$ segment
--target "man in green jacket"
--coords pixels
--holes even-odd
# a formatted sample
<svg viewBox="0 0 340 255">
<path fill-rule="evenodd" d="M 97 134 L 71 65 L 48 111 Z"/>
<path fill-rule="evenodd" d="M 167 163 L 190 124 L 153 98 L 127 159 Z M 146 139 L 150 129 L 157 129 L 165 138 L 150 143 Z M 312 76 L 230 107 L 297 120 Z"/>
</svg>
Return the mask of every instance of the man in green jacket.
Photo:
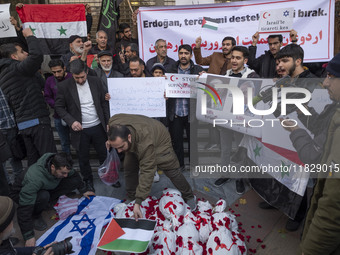
<svg viewBox="0 0 340 255">
<path fill-rule="evenodd" d="M 87 190 L 78 173 L 72 169 L 73 163 L 71 157 L 64 153 L 57 154 L 51 153 L 46 153 L 34 164 L 30 166 L 27 172 L 23 172 L 14 182 L 10 196 L 14 201 L 18 203 L 17 215 L 20 228 L 25 242 L 25 246 L 35 246 L 36 244 L 34 229 L 41 231 L 46 229 L 47 225 L 42 218 L 41 214 L 48 206 L 50 201 L 56 200 L 59 196 L 67 194 L 76 189 L 87 198 L 95 193 Z"/>
<path fill-rule="evenodd" d="M 320 164 L 323 170 L 326 165 L 329 172 L 319 174 L 317 183 L 314 189 L 314 192 L 306 219 L 299 251 L 298 254 L 311 255 L 326 255 L 330 254 L 335 255 L 340 253 L 340 192 L 339 188 L 340 184 L 340 159 L 339 155 L 340 147 L 340 54 L 337 54 L 329 63 L 326 69 L 327 76 L 322 84 L 328 91 L 330 97 L 337 105 L 335 112 L 328 126 L 327 137 L 323 150 L 323 154 L 321 158 Z"/>
<path fill-rule="evenodd" d="M 118 114 L 110 118 L 108 136 L 107 147 L 113 147 L 119 152 L 125 152 L 124 167 L 124 172 L 126 183 L 126 190 L 128 194 L 128 199 L 135 200 L 134 213 L 135 220 L 142 217 L 140 206 L 141 202 L 146 199 L 150 192 L 155 173 L 158 169 L 164 171 L 164 174 L 171 180 L 174 185 L 182 194 L 183 198 L 190 208 L 194 210 L 196 203 L 190 185 L 179 170 L 179 163 L 176 155 L 172 147 L 170 135 L 166 128 L 161 122 L 142 115 Z"/>
</svg>

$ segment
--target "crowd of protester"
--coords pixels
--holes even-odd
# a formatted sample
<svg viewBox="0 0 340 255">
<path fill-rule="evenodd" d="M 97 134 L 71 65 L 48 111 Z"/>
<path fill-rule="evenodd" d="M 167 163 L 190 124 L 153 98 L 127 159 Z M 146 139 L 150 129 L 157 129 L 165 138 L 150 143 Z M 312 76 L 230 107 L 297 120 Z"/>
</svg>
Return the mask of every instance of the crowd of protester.
<svg viewBox="0 0 340 255">
<path fill-rule="evenodd" d="M 107 78 L 128 77 L 161 77 L 168 73 L 200 75 L 204 72 L 238 78 L 280 78 L 288 76 L 295 81 L 295 86 L 312 91 L 322 85 L 297 78 L 325 77 L 323 85 L 328 91 L 334 103 L 326 107 L 322 113 L 318 114 L 311 109 L 313 115 L 307 118 L 299 115 L 300 119 L 314 135 L 314 140 L 303 128 L 285 128 L 292 133 L 290 137 L 302 163 L 316 163 L 339 164 L 339 157 L 335 156 L 339 134 L 339 118 L 340 84 L 336 78 L 340 76 L 340 55 L 336 55 L 328 65 L 321 63 L 313 65 L 314 75 L 304 62 L 304 52 L 302 47 L 297 44 L 297 32 L 293 30 L 289 33 L 291 43 L 282 48 L 282 35 L 278 34 L 269 35 L 267 39 L 269 50 L 256 59 L 256 54 L 259 32 L 255 33 L 252 38 L 252 44 L 249 48 L 237 45 L 234 37 L 226 36 L 222 41 L 222 52 L 215 52 L 209 56 L 201 57 L 201 38 L 197 37 L 194 48 L 188 44 L 179 45 L 177 61 L 167 56 L 167 41 L 161 38 L 155 42 L 156 55 L 145 62 L 139 57 L 138 41 L 132 34 L 130 25 L 123 23 L 119 25 L 118 40 L 114 48 L 109 47 L 106 32 L 101 30 L 96 33 L 96 45 L 75 34 L 69 37 L 69 47 L 64 55 L 44 58 L 39 48 L 39 43 L 30 28 L 23 29 L 12 16 L 11 21 L 19 36 L 16 43 L 3 43 L 0 47 L 0 132 L 1 159 L 0 170 L 0 196 L 10 196 L 18 205 L 18 220 L 26 246 L 35 246 L 34 229 L 43 230 L 47 227 L 41 216 L 42 209 L 46 207 L 50 200 L 76 189 L 86 196 L 95 194 L 91 165 L 89 160 L 90 146 L 94 145 L 100 165 L 104 162 L 107 154 L 108 131 L 111 145 L 119 152 L 127 152 L 136 141 L 131 139 L 131 132 L 124 127 L 117 126 L 124 131 L 108 130 L 109 123 L 128 125 L 136 120 L 137 116 L 121 116 L 121 123 L 116 119 L 110 120 L 109 107 L 110 96 Z M 338 224 L 337 217 L 321 217 L 319 211 L 326 212 L 330 208 L 334 211 L 334 215 L 340 215 L 339 197 L 336 191 L 338 181 L 333 174 L 333 178 L 319 180 L 316 185 L 317 197 L 313 197 L 311 209 L 308 214 L 301 247 L 303 254 L 327 254 L 318 252 L 320 247 L 333 252 L 339 250 L 340 244 L 335 237 L 324 229 Z M 184 130 L 188 140 L 198 134 L 190 134 L 190 126 L 196 121 L 194 116 L 190 116 L 190 100 L 185 98 L 166 98 L 166 117 L 155 120 L 140 119 L 146 123 L 156 121 L 163 123 L 158 128 L 162 132 L 162 137 L 171 138 L 167 143 L 171 144 L 177 159 L 171 158 L 172 165 L 167 173 L 169 178 L 182 189 L 189 201 L 193 199 L 190 185 L 181 179 L 185 178 L 179 173 L 186 168 L 184 160 Z M 244 134 L 224 128 L 217 129 L 209 128 L 211 139 L 205 148 L 209 150 L 217 147 L 221 148 L 221 164 L 228 165 L 232 154 L 232 141 L 238 145 Z M 297 230 L 307 214 L 307 194 L 305 194 L 296 217 L 288 220 L 286 227 L 289 231 Z M 151 190 L 134 190 L 139 183 L 135 178 L 126 189 L 140 203 Z M 50 109 L 53 109 L 54 126 L 60 138 L 62 152 L 57 153 L 50 118 Z M 128 157 L 120 156 L 123 163 L 133 165 L 133 175 L 127 171 L 126 176 L 138 175 L 134 156 L 127 153 Z M 82 178 L 72 169 L 71 146 L 75 150 Z M 96 68 L 88 68 L 87 63 L 87 55 L 93 55 L 98 64 Z M 243 194 L 245 189 L 243 181 L 239 178 L 236 182 L 236 193 Z M 49 75 L 42 75 L 41 65 L 48 59 Z M 220 187 L 230 179 L 220 178 L 215 181 L 215 186 Z M 11 179 L 6 167 L 6 160 L 10 164 L 15 181 Z M 272 205 L 262 202 L 259 206 L 264 209 L 271 209 Z M 27 157 L 29 170 L 23 168 L 22 160 Z M 90 9 L 87 4 L 87 21 L 91 24 Z M 157 167 L 148 173 L 148 177 L 157 175 Z M 328 195 L 332 193 L 333 205 L 328 200 Z M 140 182 L 150 182 L 150 178 L 139 179 Z M 120 183 L 116 183 L 113 187 L 120 187 Z M 118 144 L 116 137 L 122 139 Z M 336 228 L 333 233 L 340 234 Z M 138 198 L 138 192 L 144 195 Z M 36 187 L 40 181 L 42 186 Z M 137 208 L 136 215 L 140 216 Z M 136 19 L 135 12 L 132 18 Z M 113 136 L 116 131 L 119 135 Z"/>
</svg>

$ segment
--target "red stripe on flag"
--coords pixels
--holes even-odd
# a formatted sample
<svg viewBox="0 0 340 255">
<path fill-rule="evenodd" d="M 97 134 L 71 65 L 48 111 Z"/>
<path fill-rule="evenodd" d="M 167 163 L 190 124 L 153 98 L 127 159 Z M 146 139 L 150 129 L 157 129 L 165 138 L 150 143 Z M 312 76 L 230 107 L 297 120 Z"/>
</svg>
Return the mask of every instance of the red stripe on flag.
<svg viewBox="0 0 340 255">
<path fill-rule="evenodd" d="M 22 23 L 31 22 L 39 22 L 43 23 L 52 22 L 67 22 L 86 21 L 85 10 L 85 6 L 82 4 L 62 4 L 58 5 L 42 4 L 25 4 L 23 8 L 16 8 Z"/>
<path fill-rule="evenodd" d="M 270 144 L 262 142 L 262 139 L 258 138 L 255 138 L 258 140 L 266 147 L 270 149 L 280 155 L 295 163 L 300 165 L 304 165 L 299 158 L 297 152 L 293 151 L 280 147 Z"/>
<path fill-rule="evenodd" d="M 87 65 L 90 69 L 92 67 L 92 63 L 95 56 L 96 55 L 87 55 Z"/>
<path fill-rule="evenodd" d="M 112 219 L 110 223 L 107 227 L 97 246 L 103 246 L 107 244 L 112 242 L 117 239 L 121 236 L 125 234 L 125 232 L 124 231 L 114 219 Z"/>
<path fill-rule="evenodd" d="M 203 18 L 202 23 L 202 28 L 206 23 L 206 22 L 205 18 Z"/>
</svg>

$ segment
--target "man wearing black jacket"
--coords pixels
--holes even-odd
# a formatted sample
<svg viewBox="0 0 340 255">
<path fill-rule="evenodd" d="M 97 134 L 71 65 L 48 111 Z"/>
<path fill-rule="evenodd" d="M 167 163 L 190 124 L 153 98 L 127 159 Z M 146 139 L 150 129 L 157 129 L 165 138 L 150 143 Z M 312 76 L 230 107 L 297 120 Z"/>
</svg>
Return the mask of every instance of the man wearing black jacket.
<svg viewBox="0 0 340 255">
<path fill-rule="evenodd" d="M 55 109 L 57 113 L 68 125 L 71 129 L 71 144 L 77 151 L 79 163 L 80 171 L 87 186 L 88 190 L 94 191 L 93 182 L 93 177 L 89 157 L 90 146 L 92 143 L 98 155 L 99 163 L 102 164 L 106 158 L 107 152 L 105 145 L 107 138 L 106 132 L 109 116 L 109 112 L 101 80 L 97 77 L 92 77 L 87 75 L 87 67 L 85 63 L 79 59 L 71 62 L 70 67 L 73 77 L 58 84 L 58 91 L 55 104 Z"/>
<path fill-rule="evenodd" d="M 33 165 L 45 152 L 56 152 L 53 134 L 50 124 L 49 111 L 45 102 L 42 91 L 44 87 L 44 83 L 42 78 L 38 71 L 43 60 L 43 56 L 37 39 L 29 28 L 27 28 L 22 31 L 27 41 L 30 55 L 22 49 L 21 45 L 15 44 L 6 44 L 0 46 L 0 51 L 2 59 L 0 59 L 0 86 L 7 99 L 10 106 L 14 113 L 19 132 L 23 135 L 27 152 L 28 161 L 28 165 Z"/>
<path fill-rule="evenodd" d="M 190 125 L 189 120 L 190 108 L 189 106 L 191 101 L 187 98 L 169 98 L 167 101 L 167 115 L 169 122 L 169 130 L 174 148 L 174 150 L 178 158 L 181 168 L 184 169 L 184 159 L 183 136 L 183 130 L 185 130 L 188 139 L 190 142 Z M 180 46 L 178 50 L 178 54 L 179 60 L 174 64 L 170 70 L 170 73 L 187 74 L 195 74 L 199 75 L 203 70 L 202 66 L 195 65 L 191 59 L 192 57 L 192 50 L 191 45 L 185 44 Z M 195 118 L 195 116 L 191 116 L 190 118 Z"/>
</svg>

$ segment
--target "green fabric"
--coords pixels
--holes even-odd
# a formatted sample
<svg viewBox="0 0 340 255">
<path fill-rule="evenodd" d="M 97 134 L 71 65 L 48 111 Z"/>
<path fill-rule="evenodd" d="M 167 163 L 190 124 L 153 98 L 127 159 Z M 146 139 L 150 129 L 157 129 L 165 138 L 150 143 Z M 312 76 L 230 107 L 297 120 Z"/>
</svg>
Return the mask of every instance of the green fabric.
<svg viewBox="0 0 340 255">
<path fill-rule="evenodd" d="M 112 242 L 102 246 L 100 246 L 98 247 L 105 250 L 114 251 L 124 251 L 140 253 L 145 251 L 147 248 L 149 242 L 147 241 L 126 240 L 124 239 L 116 239 L 116 240 Z"/>
</svg>

